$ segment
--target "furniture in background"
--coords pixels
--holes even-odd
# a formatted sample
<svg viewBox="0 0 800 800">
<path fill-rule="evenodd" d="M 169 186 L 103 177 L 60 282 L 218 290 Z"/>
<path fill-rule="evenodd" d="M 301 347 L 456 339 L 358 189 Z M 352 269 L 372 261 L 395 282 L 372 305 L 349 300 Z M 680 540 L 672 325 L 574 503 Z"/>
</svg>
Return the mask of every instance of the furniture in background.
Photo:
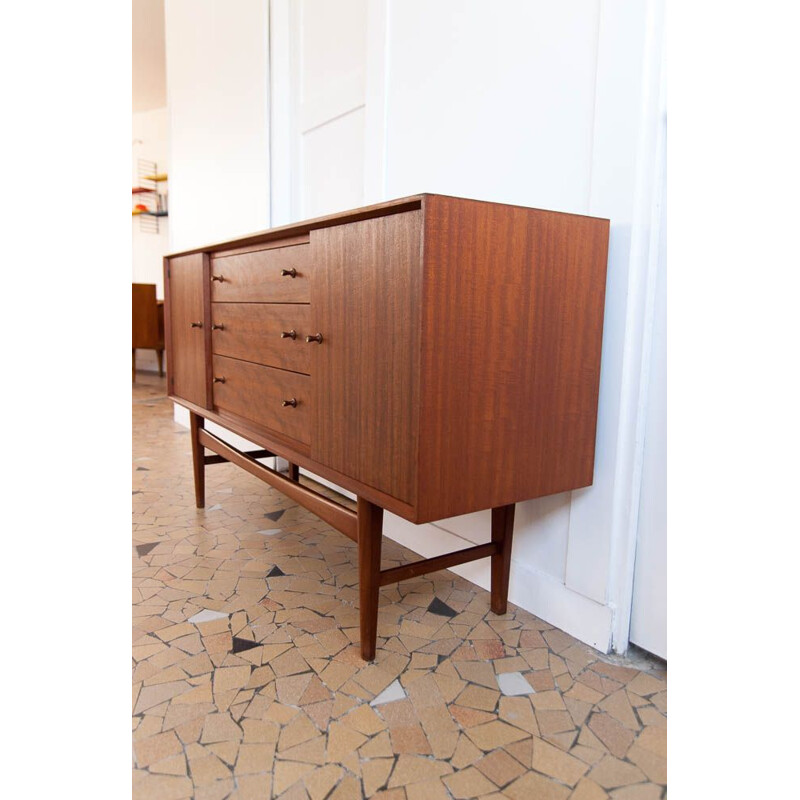
<svg viewBox="0 0 800 800">
<path fill-rule="evenodd" d="M 155 349 L 157 354 L 159 375 L 163 377 L 163 356 L 165 347 L 164 336 L 164 304 L 156 299 L 156 284 L 142 284 L 132 283 L 132 360 L 133 382 L 136 376 L 136 349 Z"/>
<path fill-rule="evenodd" d="M 491 610 L 506 612 L 515 502 L 592 484 L 609 226 L 608 220 L 435 195 L 424 194 L 303 222 L 165 257 L 168 395 L 189 409 L 197 507 L 204 507 L 204 466 L 231 461 L 276 488 L 358 542 L 361 656 L 372 661 L 376 648 L 379 586 L 486 557 L 491 557 Z M 418 524 L 491 508 L 491 541 L 464 550 L 389 569 L 380 569 L 383 509 Z M 357 494 L 357 511 L 346 508 L 298 481 L 298 465 Z M 204 429 L 207 419 L 257 444 L 260 450 L 243 453 Z M 277 454 L 291 462 L 288 477 L 255 460 Z"/>
</svg>

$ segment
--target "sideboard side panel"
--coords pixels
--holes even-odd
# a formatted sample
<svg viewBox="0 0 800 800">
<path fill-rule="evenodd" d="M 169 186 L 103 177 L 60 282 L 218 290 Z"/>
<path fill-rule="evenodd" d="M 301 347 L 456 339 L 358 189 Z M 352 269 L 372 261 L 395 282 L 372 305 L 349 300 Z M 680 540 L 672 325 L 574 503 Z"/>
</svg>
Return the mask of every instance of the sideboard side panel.
<svg viewBox="0 0 800 800">
<path fill-rule="evenodd" d="M 425 200 L 424 307 L 422 317 L 419 521 L 439 519 L 592 484 L 608 239 L 608 220 L 430 195 Z"/>
<path fill-rule="evenodd" d="M 312 349 L 313 414 L 312 459 L 409 504 L 416 503 L 419 379 L 419 334 L 422 212 L 417 210 L 312 231 L 311 328 L 323 335 L 323 343 L 307 345 Z"/>
</svg>

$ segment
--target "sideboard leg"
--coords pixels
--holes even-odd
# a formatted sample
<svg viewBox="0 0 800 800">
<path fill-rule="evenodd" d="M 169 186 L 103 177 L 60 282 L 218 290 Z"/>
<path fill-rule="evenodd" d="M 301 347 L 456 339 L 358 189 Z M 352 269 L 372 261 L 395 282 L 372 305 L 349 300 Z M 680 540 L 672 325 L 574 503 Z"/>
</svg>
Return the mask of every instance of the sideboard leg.
<svg viewBox="0 0 800 800">
<path fill-rule="evenodd" d="M 299 480 L 299 467 L 295 464 L 288 462 L 288 477 L 292 480 L 296 482 Z"/>
<path fill-rule="evenodd" d="M 497 614 L 505 614 L 507 610 L 507 605 L 510 567 L 515 509 L 515 504 L 492 508 L 491 529 L 491 541 L 499 545 L 500 551 L 491 557 L 491 610 Z"/>
<path fill-rule="evenodd" d="M 358 522 L 358 547 L 361 655 L 364 660 L 370 661 L 374 660 L 376 649 L 378 605 L 379 601 L 381 546 L 383 509 L 359 497 L 357 506 Z"/>
<path fill-rule="evenodd" d="M 205 476 L 204 449 L 198 440 L 198 434 L 200 430 L 204 428 L 204 418 L 193 412 L 190 412 L 190 424 L 193 464 L 196 505 L 197 509 L 205 507 Z"/>
</svg>

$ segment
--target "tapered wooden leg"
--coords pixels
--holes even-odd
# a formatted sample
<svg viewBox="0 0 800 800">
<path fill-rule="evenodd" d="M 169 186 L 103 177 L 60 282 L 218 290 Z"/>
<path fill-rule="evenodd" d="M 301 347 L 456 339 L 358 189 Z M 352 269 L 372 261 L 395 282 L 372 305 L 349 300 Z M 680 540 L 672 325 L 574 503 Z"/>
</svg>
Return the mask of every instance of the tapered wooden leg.
<svg viewBox="0 0 800 800">
<path fill-rule="evenodd" d="M 370 661 L 374 660 L 376 648 L 378 607 L 380 582 L 381 538 L 382 533 L 383 509 L 359 497 L 357 506 L 358 522 L 358 545 L 361 653 L 363 660 Z"/>
<path fill-rule="evenodd" d="M 296 465 L 289 462 L 288 465 L 288 476 L 291 480 L 298 481 L 299 479 L 299 467 Z"/>
<path fill-rule="evenodd" d="M 492 508 L 491 541 L 499 545 L 500 551 L 491 557 L 491 610 L 498 614 L 505 614 L 507 610 L 507 603 L 515 508 L 515 504 Z"/>
<path fill-rule="evenodd" d="M 197 508 L 203 508 L 205 505 L 205 476 L 204 449 L 198 439 L 199 431 L 204 428 L 204 418 L 190 411 L 190 423 L 193 463 L 196 504 Z"/>
<path fill-rule="evenodd" d="M 163 364 L 163 353 L 164 353 L 163 349 L 159 349 L 155 352 L 157 352 L 158 367 L 158 373 L 160 377 L 164 377 Z"/>
<path fill-rule="evenodd" d="M 135 382 L 136 372 L 136 350 L 132 348 L 132 382 Z"/>
</svg>

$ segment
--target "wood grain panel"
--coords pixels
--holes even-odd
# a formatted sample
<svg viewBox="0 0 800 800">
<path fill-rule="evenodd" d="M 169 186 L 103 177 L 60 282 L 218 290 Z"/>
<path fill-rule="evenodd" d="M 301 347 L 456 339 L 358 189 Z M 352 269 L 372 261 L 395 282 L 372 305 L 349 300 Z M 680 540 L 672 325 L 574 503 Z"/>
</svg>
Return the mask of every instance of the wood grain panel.
<svg viewBox="0 0 800 800">
<path fill-rule="evenodd" d="M 608 220 L 437 196 L 425 197 L 425 246 L 421 370 L 419 521 L 434 520 L 584 486 L 592 483 L 608 239 Z"/>
<path fill-rule="evenodd" d="M 163 335 L 159 329 L 159 311 L 156 296 L 156 285 L 132 283 L 132 348 L 151 349 L 164 348 Z"/>
<path fill-rule="evenodd" d="M 313 345 L 311 369 L 314 390 L 312 457 L 324 465 L 341 472 L 405 502 L 414 504 L 416 480 L 419 347 L 419 303 L 421 260 L 421 213 L 414 211 L 311 231 L 311 250 L 316 269 L 312 275 L 311 327 L 324 335 L 323 344 Z"/>
<path fill-rule="evenodd" d="M 202 254 L 171 258 L 167 265 L 165 322 L 168 330 L 168 347 L 167 362 L 170 393 L 201 406 L 208 406 L 207 344 L 209 335 L 207 313 L 204 292 L 205 285 L 204 276 L 206 257 Z"/>
<path fill-rule="evenodd" d="M 310 379 L 307 375 L 276 369 L 218 355 L 213 355 L 213 374 L 215 379 L 224 378 L 224 382 L 213 383 L 213 398 L 215 407 L 229 411 L 305 444 L 310 443 L 310 389 Z M 282 406 L 282 401 L 292 399 L 297 401 L 297 407 Z"/>
<path fill-rule="evenodd" d="M 309 302 L 309 279 L 311 272 L 310 248 L 307 243 L 293 246 L 260 250 L 231 255 L 219 254 L 212 257 L 211 299 L 215 302 L 248 302 L 305 303 Z M 285 270 L 296 270 L 296 277 L 281 274 Z"/>
<path fill-rule="evenodd" d="M 296 372 L 309 373 L 310 359 L 312 346 L 305 342 L 305 336 L 311 332 L 309 325 L 309 306 L 302 304 L 218 303 L 212 303 L 212 348 L 214 353 Z M 281 338 L 281 333 L 293 331 L 297 334 L 294 339 L 289 337 Z M 213 326 L 222 326 L 221 330 Z"/>
</svg>

